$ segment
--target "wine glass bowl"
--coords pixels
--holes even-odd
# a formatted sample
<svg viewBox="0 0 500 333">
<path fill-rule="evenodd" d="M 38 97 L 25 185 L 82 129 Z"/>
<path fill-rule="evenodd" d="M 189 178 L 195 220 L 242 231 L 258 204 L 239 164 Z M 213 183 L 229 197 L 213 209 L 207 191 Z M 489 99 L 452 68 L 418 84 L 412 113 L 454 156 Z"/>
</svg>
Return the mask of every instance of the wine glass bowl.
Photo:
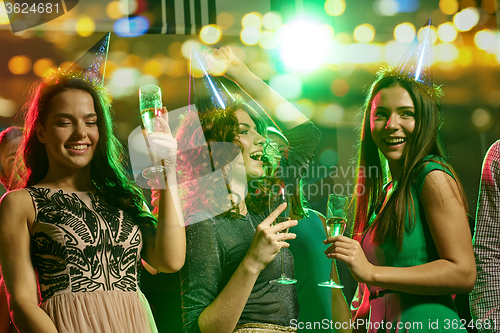
<svg viewBox="0 0 500 333">
<path fill-rule="evenodd" d="M 287 207 L 280 214 L 275 220 L 272 225 L 277 225 L 277 224 L 291 220 L 291 213 L 290 196 L 286 190 L 286 186 L 282 183 L 272 185 L 269 194 L 269 211 L 272 212 L 278 208 L 282 203 L 287 203 Z M 293 284 L 298 280 L 287 277 L 284 272 L 283 250 L 280 248 L 281 272 L 281 276 L 277 279 L 269 281 L 269 283 L 274 284 L 280 284 L 284 285 Z M 278 233 L 287 233 L 289 229 L 288 228 Z"/>
<path fill-rule="evenodd" d="M 158 156 L 157 148 L 153 145 L 151 143 L 149 136 L 151 133 L 162 131 L 162 127 L 157 118 L 162 116 L 166 111 L 166 109 L 162 107 L 161 89 L 157 86 L 151 84 L 143 86 L 139 89 L 139 96 L 140 112 L 144 130 L 144 133 L 150 158 L 153 165 L 143 171 L 144 177 L 148 179 L 156 179 L 161 175 L 168 174 L 169 170 L 163 166 L 158 161 L 157 154 Z"/>
<path fill-rule="evenodd" d="M 326 221 L 327 237 L 333 237 L 341 235 L 344 233 L 346 226 L 346 213 L 349 196 L 330 194 L 328 199 L 326 215 Z M 343 288 L 344 286 L 335 282 L 333 279 L 334 274 L 336 274 L 335 266 L 332 264 L 330 274 L 330 279 L 324 282 L 318 283 L 318 286 L 324 287 L 337 288 Z"/>
</svg>

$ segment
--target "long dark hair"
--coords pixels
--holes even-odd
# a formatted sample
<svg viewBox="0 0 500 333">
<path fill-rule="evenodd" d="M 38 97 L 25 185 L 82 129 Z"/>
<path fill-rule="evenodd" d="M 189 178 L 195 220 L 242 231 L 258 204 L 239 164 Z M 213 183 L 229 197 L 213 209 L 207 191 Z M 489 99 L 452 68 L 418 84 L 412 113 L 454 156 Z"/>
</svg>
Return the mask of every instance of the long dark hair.
<svg viewBox="0 0 500 333">
<path fill-rule="evenodd" d="M 126 153 L 123 147 L 114 134 L 112 120 L 111 99 L 105 88 L 95 85 L 78 74 L 73 73 L 69 74 L 60 74 L 32 88 L 31 98 L 25 106 L 27 110 L 25 115 L 24 138 L 15 161 L 21 169 L 21 182 L 19 187 L 26 187 L 35 185 L 44 179 L 49 169 L 49 162 L 45 146 L 37 139 L 36 130 L 38 124 L 45 124 L 50 110 L 50 100 L 59 93 L 73 89 L 85 91 L 92 96 L 97 117 L 97 123 L 99 134 L 99 139 L 96 150 L 90 164 L 90 178 L 102 199 L 130 214 L 137 224 L 150 224 L 153 218 L 150 214 L 144 212 L 142 208 L 144 198 L 140 189 L 128 179 L 125 165 Z"/>
<path fill-rule="evenodd" d="M 412 229 L 414 225 L 415 208 L 413 204 L 413 196 L 411 190 L 416 172 L 422 165 L 424 157 L 431 155 L 439 157 L 436 161 L 453 174 L 461 192 L 456 194 L 460 196 L 467 210 L 467 204 L 463 188 L 457 175 L 448 163 L 441 162 L 446 160 L 446 156 L 439 130 L 442 124 L 441 110 L 436 94 L 431 94 L 433 90 L 424 84 L 389 72 L 380 74 L 369 90 L 363 109 L 363 122 L 361 126 L 358 148 L 356 185 L 350 208 L 350 220 L 354 221 L 353 236 L 358 240 L 367 229 L 374 228 L 374 242 L 381 244 L 387 239 L 394 239 L 401 251 L 405 227 L 405 221 L 408 217 Z M 384 185 L 389 180 L 389 173 L 386 159 L 379 151 L 372 137 L 370 127 L 370 112 L 374 97 L 383 89 L 395 86 L 400 86 L 408 92 L 413 102 L 415 110 L 415 128 L 413 132 L 413 138 L 405 148 L 405 154 L 403 168 L 398 184 L 384 206 L 381 205 L 385 198 Z M 368 227 L 368 222 L 373 213 L 381 208 L 375 220 Z M 370 173 L 375 167 L 376 173 Z"/>
<path fill-rule="evenodd" d="M 212 107 L 199 112 L 191 111 L 184 116 L 179 127 L 176 132 L 179 152 L 177 166 L 184 207 L 184 213 L 186 217 L 201 209 L 211 212 L 226 212 L 226 214 L 239 214 L 238 207 L 228 194 L 232 194 L 229 185 L 231 174 L 224 171 L 224 166 L 234 160 L 241 151 L 241 145 L 238 140 L 239 132 L 239 123 L 235 113 L 239 109 L 246 111 L 256 125 L 258 133 L 265 136 L 266 126 L 263 120 L 253 108 L 246 104 L 240 96 L 234 95 L 235 100 L 224 108 Z M 267 207 L 267 200 L 265 196 L 264 183 L 257 181 L 257 187 L 251 186 L 249 194 L 245 199 L 249 210 L 262 211 L 262 207 Z M 264 148 L 264 170 L 272 170 Z M 213 172 L 221 169 L 224 179 L 221 179 L 221 173 Z M 226 183 L 224 187 L 220 186 L 221 182 Z"/>
</svg>

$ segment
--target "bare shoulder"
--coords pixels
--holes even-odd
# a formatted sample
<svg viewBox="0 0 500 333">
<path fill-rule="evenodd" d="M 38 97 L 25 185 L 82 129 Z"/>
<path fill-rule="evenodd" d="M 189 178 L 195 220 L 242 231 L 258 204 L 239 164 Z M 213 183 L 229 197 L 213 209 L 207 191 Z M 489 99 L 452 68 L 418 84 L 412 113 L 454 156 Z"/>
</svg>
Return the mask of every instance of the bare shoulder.
<svg viewBox="0 0 500 333">
<path fill-rule="evenodd" d="M 426 177 L 422 188 L 421 197 L 427 197 L 425 196 L 435 197 L 440 197 L 457 196 L 459 193 L 459 187 L 456 180 L 446 172 L 441 170 L 432 170 Z"/>
<path fill-rule="evenodd" d="M 13 223 L 17 223 L 17 221 L 33 221 L 35 213 L 31 197 L 27 190 L 23 189 L 19 189 L 8 192 L 1 197 L 0 206 L 0 224 L 3 224 L 11 222 Z"/>
<path fill-rule="evenodd" d="M 462 193 L 456 180 L 447 173 L 439 170 L 433 170 L 426 177 L 420 196 L 420 200 L 426 213 L 427 219 L 430 223 L 433 221 L 437 222 L 445 220 L 462 221 L 468 226 L 466 210 L 466 200 Z"/>
<path fill-rule="evenodd" d="M 19 189 L 11 191 L 10 191 L 4 194 L 1 199 L 0 203 L 0 207 L 5 207 L 3 208 L 10 207 L 21 206 L 32 202 L 31 196 L 30 195 L 26 189 Z"/>
</svg>

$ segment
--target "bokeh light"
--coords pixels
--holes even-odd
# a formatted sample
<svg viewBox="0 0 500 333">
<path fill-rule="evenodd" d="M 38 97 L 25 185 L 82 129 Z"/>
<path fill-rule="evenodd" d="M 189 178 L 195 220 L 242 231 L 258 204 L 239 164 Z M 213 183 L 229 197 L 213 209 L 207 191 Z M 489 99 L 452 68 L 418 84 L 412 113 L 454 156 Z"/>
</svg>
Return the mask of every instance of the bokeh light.
<svg viewBox="0 0 500 333">
<path fill-rule="evenodd" d="M 437 30 L 434 26 L 430 25 L 432 26 L 427 26 L 420 28 L 417 34 L 417 37 L 420 43 L 421 42 L 428 36 L 430 36 L 430 40 L 433 45 L 437 42 L 438 36 Z"/>
<path fill-rule="evenodd" d="M 311 100 L 307 99 L 301 99 L 294 103 L 293 104 L 306 118 L 311 119 L 313 118 L 316 111 L 316 109 L 315 105 Z"/>
<path fill-rule="evenodd" d="M 267 30 L 263 32 L 262 31 L 261 37 L 259 41 L 259 45 L 264 49 L 273 49 L 277 47 L 278 45 L 278 39 L 273 31 Z"/>
<path fill-rule="evenodd" d="M 403 13 L 416 12 L 418 9 L 420 5 L 420 0 L 396 0 L 398 4 L 398 11 L 399 13 Z"/>
<path fill-rule="evenodd" d="M 468 31 L 472 29 L 479 22 L 480 14 L 477 8 L 470 7 L 461 11 L 454 15 L 453 22 L 459 31 Z"/>
<path fill-rule="evenodd" d="M 395 41 L 391 41 L 385 44 L 385 61 L 389 64 L 395 64 L 404 53 L 407 50 L 408 46 L 404 44 L 399 43 Z"/>
<path fill-rule="evenodd" d="M 0 97 L 0 117 L 9 118 L 15 116 L 17 112 L 17 108 L 15 102 L 11 100 Z M 0 6 L 2 5 L 1 3 Z"/>
<path fill-rule="evenodd" d="M 125 16 L 135 13 L 138 7 L 138 3 L 137 0 L 130 0 L 126 1 L 122 0 L 118 0 L 118 6 L 121 13 Z"/>
<path fill-rule="evenodd" d="M 146 33 L 149 28 L 149 21 L 145 17 L 141 16 L 137 16 L 129 18 L 122 18 L 115 21 L 114 26 L 114 30 L 117 35 L 123 37 L 137 37 L 142 35 Z"/>
<path fill-rule="evenodd" d="M 299 20 L 287 25 L 283 25 L 278 31 L 281 58 L 286 66 L 293 70 L 300 71 L 310 71 L 320 66 L 326 62 L 328 55 L 332 52 L 333 30 L 330 25 L 319 25 L 315 22 L 304 20 Z"/>
<path fill-rule="evenodd" d="M 414 40 L 415 36 L 416 30 L 413 24 L 407 22 L 399 24 L 395 27 L 394 32 L 394 38 L 398 43 L 402 43 L 405 44 L 410 43 Z"/>
<path fill-rule="evenodd" d="M 135 54 L 128 54 L 122 63 L 123 66 L 128 67 L 132 67 L 139 68 L 142 62 L 142 58 Z"/>
<path fill-rule="evenodd" d="M 373 8 L 376 13 L 383 16 L 393 16 L 398 13 L 399 7 L 398 3 L 394 0 L 376 0 L 373 4 Z"/>
<path fill-rule="evenodd" d="M 440 25 L 439 25 L 437 30 L 438 36 L 441 41 L 449 43 L 453 42 L 457 38 L 458 32 L 454 24 L 450 22 L 447 22 Z"/>
<path fill-rule="evenodd" d="M 495 13 L 498 9 L 498 5 L 496 0 L 482 0 L 481 2 L 482 8 L 491 14 L 495 14 Z"/>
<path fill-rule="evenodd" d="M 452 15 L 456 13 L 459 7 L 458 1 L 456 0 L 440 0 L 439 3 L 439 7 L 442 12 L 447 15 Z"/>
<path fill-rule="evenodd" d="M 121 68 L 114 71 L 114 72 L 111 78 L 107 83 L 107 87 L 109 88 L 110 92 L 113 97 L 118 99 L 126 96 L 130 96 L 137 93 L 137 89 L 138 89 L 135 85 L 135 83 L 139 84 L 139 80 L 140 74 L 138 69 L 132 68 Z"/>
<path fill-rule="evenodd" d="M 353 34 L 354 39 L 358 42 L 361 43 L 369 43 L 374 40 L 375 34 L 375 30 L 373 26 L 369 24 L 365 23 L 365 24 L 360 25 L 355 28 Z"/>
<path fill-rule="evenodd" d="M 492 124 L 492 118 L 490 114 L 486 109 L 482 108 L 477 108 L 479 109 L 474 110 L 471 116 L 472 121 L 475 126 L 482 130 L 488 129 Z"/>
<path fill-rule="evenodd" d="M 469 48 L 460 48 L 459 52 L 459 56 L 457 60 L 457 64 L 458 64 L 462 67 L 467 67 L 471 65 L 473 63 L 474 57 L 472 50 Z"/>
<path fill-rule="evenodd" d="M 225 30 L 230 28 L 234 25 L 235 21 L 234 17 L 231 13 L 225 12 L 223 12 L 217 15 L 217 23 L 220 28 Z"/>
<path fill-rule="evenodd" d="M 110 1 L 106 7 L 106 13 L 110 18 L 115 19 L 121 18 L 123 16 L 120 5 L 119 1 Z"/>
<path fill-rule="evenodd" d="M 443 43 L 435 46 L 434 51 L 435 49 L 435 53 L 436 61 L 445 62 L 452 62 L 456 60 L 459 56 L 459 51 L 457 47 L 453 44 L 447 43 Z"/>
<path fill-rule="evenodd" d="M 200 31 L 200 40 L 204 43 L 209 45 L 214 44 L 220 41 L 222 34 L 221 29 L 216 25 L 208 25 L 203 27 Z"/>
<path fill-rule="evenodd" d="M 32 62 L 30 58 L 27 56 L 22 55 L 18 55 L 11 58 L 8 63 L 8 67 L 11 72 L 16 75 L 21 75 L 26 74 L 30 72 L 32 66 Z"/>
<path fill-rule="evenodd" d="M 153 59 L 146 62 L 143 67 L 143 73 L 151 76 L 157 78 L 162 75 L 164 70 L 162 65 L 158 60 L 154 59 Z"/>
<path fill-rule="evenodd" d="M 339 159 L 338 158 L 338 154 L 334 151 L 330 149 L 326 149 L 320 153 L 320 155 L 319 159 L 321 164 L 325 166 L 333 166 L 337 164 Z"/>
<path fill-rule="evenodd" d="M 282 20 L 281 15 L 277 12 L 269 12 L 263 15 L 262 22 L 264 27 L 269 30 L 274 30 L 278 28 L 282 24 Z"/>
<path fill-rule="evenodd" d="M 33 65 L 33 71 L 37 76 L 41 77 L 45 76 L 48 70 L 57 68 L 56 67 L 56 66 L 52 60 L 47 58 L 41 58 L 36 61 Z"/>
<path fill-rule="evenodd" d="M 345 0 L 327 0 L 324 5 L 325 11 L 328 15 L 333 16 L 339 16 L 343 14 L 346 8 L 346 5 Z"/>
<path fill-rule="evenodd" d="M 78 20 L 76 24 L 76 30 L 78 34 L 79 35 L 83 37 L 87 37 L 93 34 L 95 30 L 95 25 L 94 21 L 91 17 L 85 16 L 81 16 Z"/>
<path fill-rule="evenodd" d="M 240 38 L 243 44 L 248 45 L 254 45 L 258 43 L 261 37 L 261 32 L 259 28 L 253 27 L 249 27 L 242 29 L 242 30 L 240 34 Z"/>
<path fill-rule="evenodd" d="M 496 37 L 494 32 L 488 29 L 484 29 L 480 31 L 479 31 L 475 34 L 474 41 L 476 45 L 479 49 L 486 50 L 488 50 L 494 48 L 497 44 L 497 37 Z"/>
<path fill-rule="evenodd" d="M 262 16 L 261 14 L 256 12 L 246 14 L 242 19 L 241 23 L 243 28 L 247 28 L 252 27 L 259 29 L 261 28 L 263 22 L 262 21 Z"/>
<path fill-rule="evenodd" d="M 68 69 L 68 68 L 74 63 L 70 61 L 66 61 L 62 63 L 61 63 L 58 69 L 61 71 L 64 71 Z M 109 61 L 110 63 L 109 59 L 106 63 L 106 69 L 105 73 L 107 74 L 108 73 Z"/>
<path fill-rule="evenodd" d="M 117 65 L 112 61 L 108 60 L 106 63 L 105 74 L 105 79 L 107 79 L 111 78 L 114 72 L 115 71 L 120 67 Z"/>
<path fill-rule="evenodd" d="M 331 83 L 330 88 L 333 94 L 338 97 L 342 97 L 346 95 L 349 91 L 350 87 L 349 83 L 346 80 L 339 78 L 337 79 L 336 79 Z"/>
<path fill-rule="evenodd" d="M 46 33 L 46 37 L 51 43 L 55 44 L 58 48 L 63 49 L 70 43 L 71 39 L 69 34 L 68 34 L 64 31 L 59 30 L 56 30 L 52 31 L 47 31 Z"/>
<path fill-rule="evenodd" d="M 336 123 L 343 120 L 345 112 L 344 108 L 341 105 L 337 104 L 329 104 L 328 106 L 327 104 L 323 110 L 325 120 L 326 119 L 332 124 Z"/>
<path fill-rule="evenodd" d="M 196 51 L 201 52 L 202 44 L 199 42 L 195 40 L 189 39 L 191 40 L 186 40 L 182 45 L 181 50 L 182 56 L 186 59 L 190 59 L 191 49 L 192 46 Z"/>
</svg>

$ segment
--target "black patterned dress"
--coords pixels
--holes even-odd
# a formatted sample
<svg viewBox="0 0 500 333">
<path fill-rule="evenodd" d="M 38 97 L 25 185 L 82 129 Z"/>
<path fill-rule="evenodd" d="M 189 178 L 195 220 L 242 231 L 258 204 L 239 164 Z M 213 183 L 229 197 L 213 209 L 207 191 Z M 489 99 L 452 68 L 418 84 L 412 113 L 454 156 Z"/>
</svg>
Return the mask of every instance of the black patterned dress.
<svg viewBox="0 0 500 333">
<path fill-rule="evenodd" d="M 41 306 L 53 320 L 59 332 L 91 332 L 95 333 L 150 332 L 157 332 L 147 301 L 140 291 L 138 284 L 138 270 L 142 245 L 142 235 L 140 230 L 124 212 L 105 203 L 98 195 L 85 192 L 70 192 L 51 188 L 31 187 L 26 189 L 31 195 L 35 210 L 35 219 L 30 231 L 34 265 L 37 273 L 42 302 Z"/>
</svg>

